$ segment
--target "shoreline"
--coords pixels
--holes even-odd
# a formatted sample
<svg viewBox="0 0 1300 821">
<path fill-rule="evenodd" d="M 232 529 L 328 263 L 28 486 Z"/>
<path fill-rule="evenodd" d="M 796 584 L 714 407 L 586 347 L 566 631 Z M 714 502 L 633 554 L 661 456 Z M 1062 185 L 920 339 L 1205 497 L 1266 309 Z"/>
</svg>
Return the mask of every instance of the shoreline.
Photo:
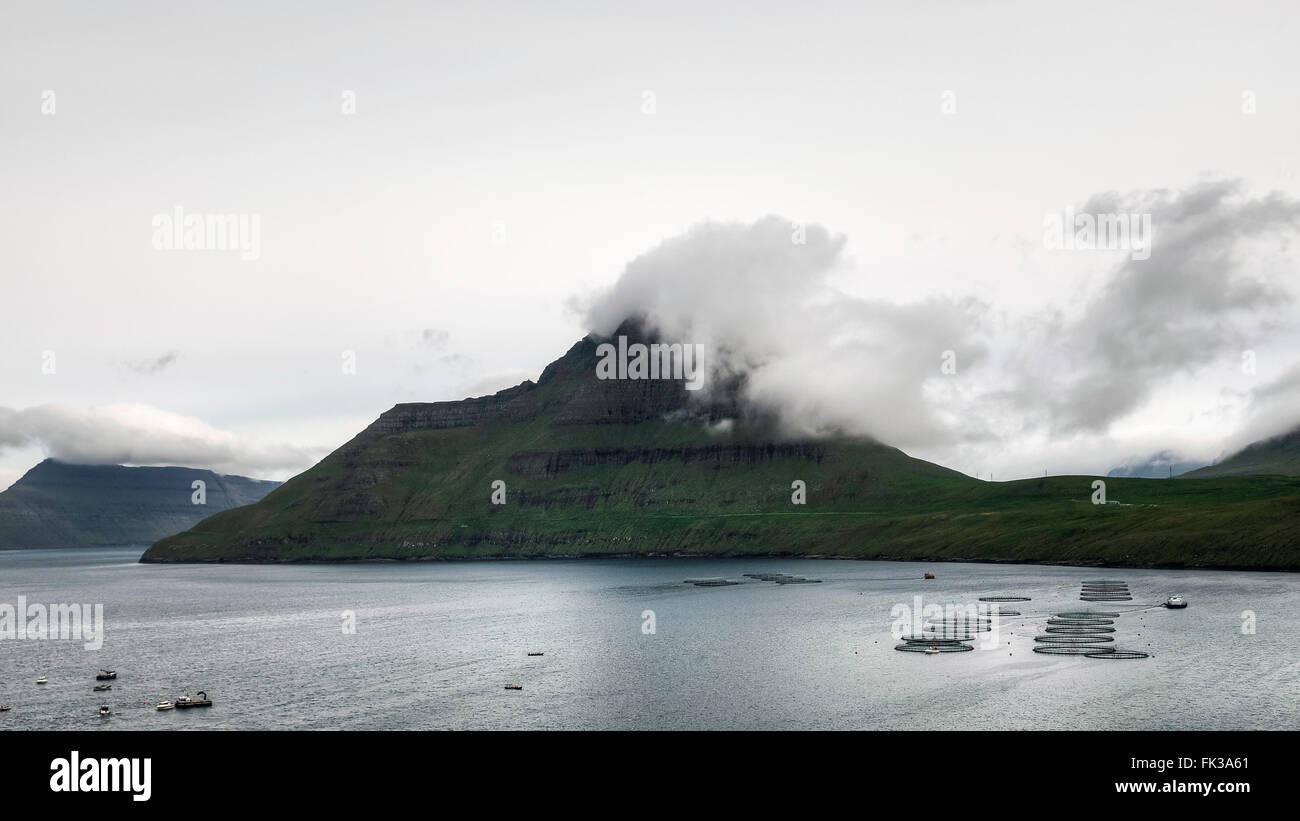
<svg viewBox="0 0 1300 821">
<path fill-rule="evenodd" d="M 555 554 L 545 555 L 502 555 L 469 557 L 457 556 L 424 556 L 405 558 L 377 557 L 322 559 L 318 558 L 284 559 L 231 558 L 201 559 L 138 559 L 139 564 L 248 565 L 275 565 L 308 564 L 330 565 L 438 562 L 465 563 L 471 562 L 660 559 L 719 559 L 731 561 L 762 559 L 860 561 L 954 564 L 995 564 L 1091 568 L 1161 570 L 1192 570 L 1238 572 L 1300 573 L 1300 566 L 1203 565 L 1180 563 L 1123 563 L 1100 561 L 1066 561 L 977 558 L 881 556 L 853 556 L 775 552 L 771 553 L 721 553 L 717 554 L 652 552 L 648 553 Z"/>
</svg>

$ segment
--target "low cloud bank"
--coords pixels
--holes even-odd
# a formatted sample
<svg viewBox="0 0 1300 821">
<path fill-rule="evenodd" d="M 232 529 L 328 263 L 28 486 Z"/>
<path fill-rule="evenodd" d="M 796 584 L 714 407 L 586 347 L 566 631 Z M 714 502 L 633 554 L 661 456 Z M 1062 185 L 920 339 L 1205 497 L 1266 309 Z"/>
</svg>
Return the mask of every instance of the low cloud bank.
<svg viewBox="0 0 1300 821">
<path fill-rule="evenodd" d="M 38 446 L 51 458 L 72 463 L 95 464 L 175 465 L 213 469 L 218 472 L 255 476 L 288 470 L 297 472 L 313 464 L 321 455 L 317 450 L 293 445 L 257 443 L 242 436 L 215 428 L 201 420 L 138 404 L 118 404 L 86 409 L 50 404 L 20 410 L 0 407 L 0 449 Z"/>
</svg>

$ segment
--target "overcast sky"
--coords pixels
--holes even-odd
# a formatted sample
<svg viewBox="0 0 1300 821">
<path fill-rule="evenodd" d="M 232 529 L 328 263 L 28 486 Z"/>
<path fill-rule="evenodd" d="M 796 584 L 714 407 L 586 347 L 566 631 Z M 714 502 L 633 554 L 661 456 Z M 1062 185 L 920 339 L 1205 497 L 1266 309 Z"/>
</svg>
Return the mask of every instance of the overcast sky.
<svg viewBox="0 0 1300 821">
<path fill-rule="evenodd" d="M 923 1 L 871 3 L 242 3 L 198 7 L 162 2 L 6 4 L 0 30 L 0 488 L 43 458 L 183 464 L 276 479 L 300 472 L 397 402 L 464 398 L 533 378 L 609 312 L 637 306 L 685 331 L 728 341 L 755 359 L 754 395 L 798 426 L 868 432 L 918 455 L 987 479 L 1106 469 L 1169 448 L 1197 460 L 1300 423 L 1300 331 L 1295 291 L 1300 188 L 1300 14 L 1290 2 L 1057 4 Z M 1122 250 L 1046 248 L 1044 218 L 1067 210 L 1149 215 L 1154 237 L 1149 260 Z M 183 213 L 257 216 L 258 251 L 158 249 L 155 217 Z M 956 352 L 956 373 L 939 372 L 942 351 Z M 806 225 L 806 244 L 775 242 Z"/>
</svg>

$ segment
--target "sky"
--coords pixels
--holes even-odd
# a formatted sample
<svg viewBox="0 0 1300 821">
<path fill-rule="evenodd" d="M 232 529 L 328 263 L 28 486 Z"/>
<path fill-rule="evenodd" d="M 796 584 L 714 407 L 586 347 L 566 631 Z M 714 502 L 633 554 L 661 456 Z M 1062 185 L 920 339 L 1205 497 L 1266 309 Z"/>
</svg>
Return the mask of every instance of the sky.
<svg viewBox="0 0 1300 821">
<path fill-rule="evenodd" d="M 674 330 L 725 344 L 751 373 L 751 396 L 801 431 L 851 429 L 984 479 L 1099 472 L 1167 450 L 1202 461 L 1300 424 L 1300 319 L 1295 300 L 1300 188 L 1299 13 L 1287 3 L 915 3 L 442 3 L 8 4 L 0 14 L 0 489 L 46 456 L 81 461 L 187 465 L 280 480 L 307 468 L 397 402 L 464 399 L 530 379 L 613 312 L 641 310 Z M 1149 250 L 1053 246 L 1047 227 L 1069 212 L 1150 219 Z M 249 230 L 177 248 L 166 221 L 181 216 L 235 215 Z"/>
</svg>

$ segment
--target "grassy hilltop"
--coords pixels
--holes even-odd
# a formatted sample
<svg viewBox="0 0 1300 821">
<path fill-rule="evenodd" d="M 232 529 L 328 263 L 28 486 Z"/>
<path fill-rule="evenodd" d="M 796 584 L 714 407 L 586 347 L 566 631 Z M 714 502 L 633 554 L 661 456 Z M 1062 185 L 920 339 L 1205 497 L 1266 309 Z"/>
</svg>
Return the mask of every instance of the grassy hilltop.
<svg viewBox="0 0 1300 821">
<path fill-rule="evenodd" d="M 994 483 L 980 481 L 865 439 L 794 440 L 781 437 L 767 420 L 744 417 L 723 390 L 714 392 L 709 404 L 697 403 L 679 382 L 595 379 L 596 339 L 580 341 L 538 379 L 492 396 L 458 402 L 398 405 L 341 448 L 253 505 L 222 512 L 152 546 L 141 561 L 269 561 L 647 555 L 783 555 L 1107 564 L 1174 567 L 1300 569 L 1300 478 L 1277 476 L 1158 479 L 1107 478 L 1107 495 L 1120 505 L 1092 505 L 1092 476 L 1065 476 Z M 792 481 L 806 482 L 807 505 L 791 504 Z M 492 482 L 505 482 L 506 504 L 491 504 Z"/>
</svg>

